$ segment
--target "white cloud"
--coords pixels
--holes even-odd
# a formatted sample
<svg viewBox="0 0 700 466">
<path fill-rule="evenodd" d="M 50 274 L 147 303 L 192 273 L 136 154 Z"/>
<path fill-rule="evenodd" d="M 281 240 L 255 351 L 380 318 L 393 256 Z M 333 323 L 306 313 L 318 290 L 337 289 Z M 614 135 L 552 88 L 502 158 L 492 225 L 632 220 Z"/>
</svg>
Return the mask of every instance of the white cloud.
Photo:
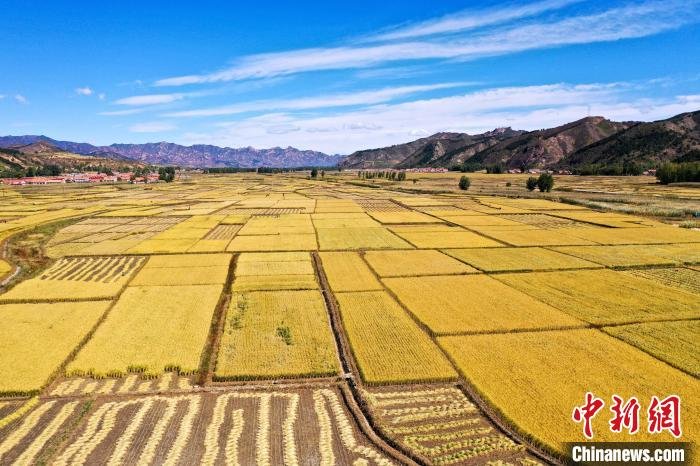
<svg viewBox="0 0 700 466">
<path fill-rule="evenodd" d="M 91 88 L 86 86 L 87 87 L 80 87 L 75 89 L 75 92 L 77 95 L 88 96 L 92 95 L 94 92 Z"/>
<path fill-rule="evenodd" d="M 4 99 L 6 96 L 4 94 L 0 94 L 0 100 Z"/>
<path fill-rule="evenodd" d="M 147 122 L 135 124 L 129 127 L 129 131 L 137 133 L 154 133 L 165 132 L 172 131 L 178 128 L 174 125 L 169 123 L 163 122 L 153 121 L 155 122 Z"/>
<path fill-rule="evenodd" d="M 16 94 L 15 93 L 14 98 L 18 103 L 22 104 L 26 104 L 28 103 L 28 99 L 24 96 L 21 94 Z"/>
<path fill-rule="evenodd" d="M 107 111 L 99 112 L 98 115 L 107 116 L 123 116 L 137 114 L 145 112 L 148 109 L 144 108 L 134 108 L 130 109 L 121 110 L 113 111 Z"/>
<path fill-rule="evenodd" d="M 579 2 L 583 0 L 546 0 L 524 5 L 509 4 L 486 10 L 477 11 L 469 10 L 448 15 L 444 17 L 393 29 L 368 38 L 366 40 L 381 41 L 412 38 L 465 31 L 485 26 L 498 24 L 543 13 L 547 11 L 560 9 L 571 4 Z"/>
<path fill-rule="evenodd" d="M 98 94 L 98 98 L 101 102 L 102 101 L 106 100 L 106 94 L 104 93 L 100 93 Z"/>
<path fill-rule="evenodd" d="M 289 110 L 302 110 L 374 104 L 389 101 L 396 98 L 416 93 L 459 87 L 472 84 L 468 83 L 453 82 L 423 85 L 403 86 L 351 93 L 283 100 L 267 100 L 250 102 L 226 106 L 167 113 L 165 116 L 174 117 L 190 117 L 230 115 L 254 111 Z"/>
<path fill-rule="evenodd" d="M 120 105 L 136 106 L 164 104 L 171 103 L 185 98 L 187 94 L 179 93 L 174 93 L 172 94 L 157 94 L 143 95 L 128 97 L 116 100 L 114 103 Z"/>
<path fill-rule="evenodd" d="M 206 143 L 218 145 L 268 147 L 276 145 L 321 150 L 328 153 L 347 153 L 369 147 L 380 147 L 405 142 L 441 131 L 479 133 L 504 125 L 530 130 L 560 125 L 590 115 L 601 115 L 618 121 L 662 119 L 683 112 L 695 110 L 700 106 L 700 95 L 689 95 L 658 99 L 638 99 L 626 92 L 633 86 L 623 83 L 578 85 L 562 84 L 491 89 L 462 95 L 392 104 L 382 104 L 354 111 L 318 116 L 270 113 L 238 121 L 220 123 L 212 133 L 185 134 L 185 143 Z M 294 129 L 282 132 L 280 128 Z"/>
<path fill-rule="evenodd" d="M 166 78 L 155 82 L 156 86 L 172 86 L 264 78 L 313 71 L 365 68 L 399 61 L 416 60 L 440 60 L 449 59 L 472 60 L 477 58 L 566 45 L 590 43 L 642 37 L 666 31 L 697 20 L 698 1 L 662 0 L 648 0 L 585 15 L 574 15 L 561 19 L 520 24 L 516 23 L 483 31 L 467 32 L 445 38 L 434 35 L 440 32 L 464 29 L 465 25 L 449 24 L 445 18 L 413 29 L 404 29 L 405 41 L 380 42 L 375 45 L 350 45 L 338 47 L 304 49 L 245 56 L 232 66 L 217 72 Z M 491 15 L 494 17 L 503 17 L 509 14 L 506 10 Z M 548 5 L 556 5 L 557 1 L 553 0 Z"/>
</svg>

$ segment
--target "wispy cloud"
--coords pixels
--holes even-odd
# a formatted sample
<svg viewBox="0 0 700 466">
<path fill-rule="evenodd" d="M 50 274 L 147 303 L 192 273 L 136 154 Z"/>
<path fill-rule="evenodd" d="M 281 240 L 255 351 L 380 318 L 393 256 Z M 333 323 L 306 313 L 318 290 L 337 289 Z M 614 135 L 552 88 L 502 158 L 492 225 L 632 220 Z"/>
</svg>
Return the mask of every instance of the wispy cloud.
<svg viewBox="0 0 700 466">
<path fill-rule="evenodd" d="M 584 0 L 545 0 L 528 4 L 502 4 L 498 7 L 485 10 L 468 10 L 448 15 L 443 17 L 401 27 L 396 27 L 382 33 L 364 38 L 368 41 L 386 41 L 429 36 L 434 35 L 467 31 L 486 26 L 499 24 L 518 19 L 537 15 L 548 11 L 560 9 L 574 3 L 578 3 Z"/>
<path fill-rule="evenodd" d="M 107 111 L 99 112 L 98 115 L 107 116 L 124 116 L 137 114 L 145 112 L 148 109 L 144 108 L 133 108 L 129 109 L 112 111 Z"/>
<path fill-rule="evenodd" d="M 154 122 L 145 122 L 132 125 L 128 128 L 130 132 L 139 133 L 156 133 L 172 131 L 178 128 L 174 125 L 166 122 L 152 121 Z"/>
<path fill-rule="evenodd" d="M 98 98 L 101 102 L 102 101 L 106 100 L 106 93 L 100 93 L 98 94 Z"/>
<path fill-rule="evenodd" d="M 28 99 L 24 96 L 21 94 L 15 94 L 14 97 L 15 101 L 21 104 L 28 104 Z"/>
<path fill-rule="evenodd" d="M 639 99 L 635 93 L 638 83 L 596 83 L 575 85 L 561 83 L 538 86 L 506 87 L 472 92 L 467 94 L 391 104 L 382 104 L 355 110 L 319 115 L 296 114 L 280 112 L 268 113 L 236 121 L 224 122 L 215 125 L 216 129 L 212 132 L 187 134 L 184 143 L 210 143 L 219 145 L 268 147 L 272 145 L 292 145 L 302 148 L 311 148 L 332 153 L 336 152 L 347 153 L 367 147 L 379 147 L 404 142 L 440 131 L 467 132 L 473 134 L 506 125 L 519 129 L 535 129 L 560 125 L 590 115 L 602 115 L 615 120 L 654 120 L 697 109 L 700 104 L 700 95 L 684 95 L 653 99 Z"/>
<path fill-rule="evenodd" d="M 471 84 L 467 82 L 453 82 L 424 85 L 402 86 L 374 90 L 295 99 L 277 100 L 267 100 L 250 102 L 226 106 L 167 113 L 163 116 L 174 117 L 194 117 L 230 115 L 255 111 L 292 110 L 303 110 L 364 105 L 370 105 L 389 101 L 393 99 L 422 92 L 467 86 Z"/>
<path fill-rule="evenodd" d="M 553 47 L 642 37 L 657 34 L 698 20 L 698 0 L 683 1 L 679 0 L 648 0 L 608 9 L 604 11 L 536 21 L 507 23 L 508 21 L 562 7 L 566 4 L 565 0 L 551 0 L 532 4 L 515 13 L 508 7 L 491 11 L 486 18 L 491 24 L 504 23 L 487 31 L 471 30 L 481 19 L 460 14 L 370 37 L 377 42 L 368 46 L 361 40 L 353 44 L 337 47 L 304 49 L 254 55 L 243 57 L 232 66 L 213 73 L 188 75 L 162 79 L 155 82 L 156 86 L 176 86 L 273 77 L 313 71 L 365 68 L 400 61 L 460 59 L 471 60 L 481 57 L 506 54 Z M 447 32 L 453 33 L 447 38 L 439 36 Z"/>
<path fill-rule="evenodd" d="M 4 99 L 6 96 L 4 94 L 0 94 L 0 100 Z"/>
<path fill-rule="evenodd" d="M 113 102 L 118 105 L 137 106 L 154 105 L 171 103 L 185 98 L 188 94 L 180 93 L 174 93 L 170 94 L 154 94 L 134 96 L 119 99 Z"/>
<path fill-rule="evenodd" d="M 93 94 L 94 92 L 92 88 L 85 86 L 87 87 L 79 87 L 75 89 L 75 93 L 78 95 L 85 96 L 89 96 Z"/>
</svg>

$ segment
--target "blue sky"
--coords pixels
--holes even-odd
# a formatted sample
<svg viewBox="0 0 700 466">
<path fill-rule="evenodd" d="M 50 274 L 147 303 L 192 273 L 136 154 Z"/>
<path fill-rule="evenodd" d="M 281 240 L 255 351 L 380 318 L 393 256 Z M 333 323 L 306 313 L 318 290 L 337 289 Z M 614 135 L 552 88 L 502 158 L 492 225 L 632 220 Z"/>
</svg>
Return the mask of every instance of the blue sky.
<svg viewBox="0 0 700 466">
<path fill-rule="evenodd" d="M 235 147 L 289 146 L 338 153 L 405 142 L 440 131 L 481 132 L 501 126 L 528 129 L 550 127 L 590 115 L 602 115 L 615 120 L 655 120 L 700 108 L 700 0 L 644 0 L 624 2 L 572 0 L 536 0 L 527 2 L 423 1 L 383 2 L 358 1 L 348 2 L 157 2 L 123 1 L 115 2 L 3 0 L 3 30 L 0 45 L 0 134 L 45 134 L 55 138 L 94 143 L 170 141 L 185 144 L 204 143 Z"/>
</svg>

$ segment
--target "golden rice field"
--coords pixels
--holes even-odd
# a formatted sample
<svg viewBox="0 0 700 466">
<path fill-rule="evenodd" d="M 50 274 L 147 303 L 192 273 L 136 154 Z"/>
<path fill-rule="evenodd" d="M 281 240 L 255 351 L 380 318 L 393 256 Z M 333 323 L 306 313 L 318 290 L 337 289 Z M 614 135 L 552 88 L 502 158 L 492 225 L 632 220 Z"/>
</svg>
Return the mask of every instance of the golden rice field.
<svg viewBox="0 0 700 466">
<path fill-rule="evenodd" d="M 437 380 L 450 380 L 456 378 L 454 370 L 434 343 L 386 292 L 358 292 L 354 293 L 339 293 L 335 296 L 338 301 L 344 327 L 364 381 L 372 384 L 382 384 Z"/>
<path fill-rule="evenodd" d="M 700 308 L 697 294 L 620 271 L 602 270 L 585 270 L 546 272 L 537 272 L 526 274 L 500 274 L 495 277 L 502 282 L 573 316 L 594 324 L 618 324 L 645 321 L 693 318 L 700 318 Z"/>
<path fill-rule="evenodd" d="M 652 205 L 698 205 L 697 188 L 652 185 L 648 177 L 601 178 L 555 177 L 565 191 L 544 194 L 525 192 L 523 175 L 473 175 L 473 189 L 457 190 L 458 173 L 408 173 L 409 183 L 358 180 L 355 172 L 326 170 L 325 179 L 307 179 L 308 173 L 192 175 L 183 183 L 1 187 L 3 198 L 0 218 L 0 464 L 347 464 L 358 466 L 401 464 L 535 466 L 566 455 L 564 442 L 583 440 L 582 427 L 570 418 L 589 390 L 609 403 L 612 394 L 639 397 L 644 411 L 651 396 L 681 395 L 683 442 L 700 440 L 700 366 L 700 230 L 676 227 L 659 218 L 599 210 L 556 200 L 602 189 L 599 196 L 644 195 Z M 609 431 L 609 406 L 594 421 L 595 441 L 626 441 L 631 436 Z M 668 434 L 648 434 L 643 411 L 638 440 L 677 440 Z"/>
<path fill-rule="evenodd" d="M 67 303 L 13 304 L 0 304 L 0 315 L 2 322 L 0 329 L 0 394 L 16 394 L 37 392 L 43 387 L 95 325 L 110 305 L 106 300 L 93 302 Z"/>
<path fill-rule="evenodd" d="M 483 272 L 533 271 L 565 269 L 596 268 L 602 267 L 592 262 L 555 251 L 539 247 L 524 247 L 520 248 L 497 248 L 476 250 L 472 249 L 450 249 L 443 252 Z"/>
<path fill-rule="evenodd" d="M 322 296 L 318 290 L 298 291 L 265 291 L 234 294 L 228 309 L 217 359 L 215 378 L 222 380 L 240 379 L 309 377 L 333 375 L 338 373 L 338 361 L 331 331 Z"/>
<path fill-rule="evenodd" d="M 581 440 L 581 426 L 571 421 L 573 407 L 583 404 L 585 392 L 589 391 L 608 401 L 614 393 L 626 398 L 633 396 L 645 401 L 658 393 L 677 394 L 687 401 L 683 407 L 684 431 L 689 438 L 697 438 L 700 427 L 700 413 L 697 403 L 693 403 L 700 387 L 698 380 L 641 351 L 636 348 L 596 330 L 585 329 L 580 330 L 444 337 L 438 339 L 440 343 L 455 360 L 460 371 L 489 402 L 498 409 L 505 418 L 552 449 L 565 451 L 564 442 Z M 608 416 L 598 416 L 592 420 L 596 438 L 602 441 L 624 440 L 649 441 L 655 438 L 671 441 L 673 437 L 668 433 L 656 436 L 640 431 L 633 438 L 630 434 L 610 432 L 607 425 Z M 513 380 L 519 383 L 503 383 L 504 380 Z M 553 378 L 552 374 L 567 375 Z"/>
<path fill-rule="evenodd" d="M 186 374 L 197 372 L 214 311 L 222 289 L 222 285 L 185 285 L 181 286 L 131 286 L 126 289 L 110 311 L 104 323 L 96 330 L 95 334 L 68 365 L 66 370 L 68 374 L 87 374 L 99 377 L 125 374 L 129 372 L 142 372 L 150 376 L 170 370 Z"/>
</svg>

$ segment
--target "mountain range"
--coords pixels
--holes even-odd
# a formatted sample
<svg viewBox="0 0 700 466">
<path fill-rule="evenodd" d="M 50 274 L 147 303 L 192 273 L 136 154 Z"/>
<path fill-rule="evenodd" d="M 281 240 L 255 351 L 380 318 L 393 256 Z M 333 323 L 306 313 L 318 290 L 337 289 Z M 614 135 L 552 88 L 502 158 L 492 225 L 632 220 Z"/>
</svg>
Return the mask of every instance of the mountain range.
<svg viewBox="0 0 700 466">
<path fill-rule="evenodd" d="M 381 168 L 452 167 L 467 164 L 477 167 L 499 164 L 510 169 L 574 169 L 586 166 L 607 166 L 632 162 L 642 165 L 655 166 L 668 161 L 691 161 L 700 159 L 700 110 L 678 115 L 669 119 L 652 122 L 615 122 L 599 116 L 587 117 L 558 127 L 533 131 L 525 131 L 502 128 L 476 135 L 461 133 L 439 133 L 407 143 L 383 148 L 357 151 L 343 159 L 341 167 L 358 169 Z"/>
<path fill-rule="evenodd" d="M 48 154 L 59 152 L 62 158 L 71 153 L 115 162 L 194 167 L 234 167 L 241 168 L 266 167 L 338 166 L 351 169 L 440 167 L 449 168 L 468 165 L 475 169 L 496 165 L 509 169 L 558 169 L 579 170 L 583 167 L 602 168 L 632 163 L 642 166 L 654 167 L 668 161 L 700 161 L 700 111 L 679 114 L 669 119 L 650 122 L 615 122 L 600 116 L 587 117 L 555 128 L 528 131 L 500 128 L 480 134 L 442 132 L 413 141 L 388 147 L 356 151 L 348 156 L 330 155 L 315 151 L 276 147 L 267 149 L 218 147 L 213 145 L 197 145 L 187 146 L 166 142 L 139 144 L 115 144 L 104 146 L 56 140 L 45 136 L 28 135 L 0 137 L 0 147 L 34 157 L 28 163 L 36 163 Z"/>
<path fill-rule="evenodd" d="M 0 148 L 20 149 L 34 143 L 43 142 L 63 151 L 81 155 L 134 161 L 146 164 L 171 165 L 186 167 L 234 167 L 239 168 L 270 167 L 335 166 L 342 158 L 338 155 L 328 155 L 321 152 L 306 150 L 299 150 L 292 147 L 282 148 L 257 149 L 252 147 L 238 148 L 219 147 L 212 145 L 198 145 L 186 146 L 165 142 L 138 144 L 114 144 L 107 146 L 96 146 L 91 144 L 57 140 L 44 136 L 27 135 L 23 136 L 8 136 L 0 137 Z"/>
</svg>

